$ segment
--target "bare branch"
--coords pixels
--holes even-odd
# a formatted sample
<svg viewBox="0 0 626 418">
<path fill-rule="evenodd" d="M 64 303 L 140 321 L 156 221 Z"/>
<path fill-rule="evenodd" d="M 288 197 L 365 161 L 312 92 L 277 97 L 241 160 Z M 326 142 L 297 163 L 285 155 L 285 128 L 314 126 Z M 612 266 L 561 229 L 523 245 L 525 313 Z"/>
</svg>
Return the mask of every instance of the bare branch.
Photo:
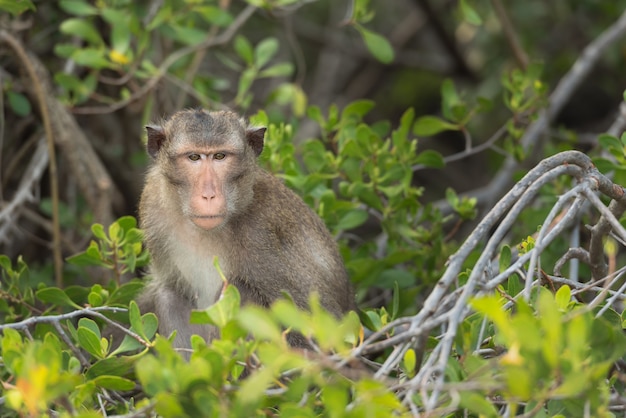
<svg viewBox="0 0 626 418">
<path fill-rule="evenodd" d="M 256 10 L 256 6 L 248 5 L 226 29 L 220 34 L 214 37 L 210 37 L 198 44 L 179 49 L 167 57 L 164 61 L 158 68 L 153 76 L 140 88 L 127 98 L 110 105 L 100 106 L 82 107 L 73 109 L 73 113 L 78 114 L 93 114 L 110 113 L 123 108 L 144 96 L 151 91 L 165 75 L 171 66 L 175 64 L 178 60 L 190 54 L 229 42 L 232 38 L 248 19 L 253 15 Z"/>
<path fill-rule="evenodd" d="M 36 201 L 34 194 L 35 186 L 40 182 L 49 160 L 47 150 L 47 145 L 45 141 L 41 140 L 38 144 L 26 169 L 16 192 L 9 203 L 4 206 L 0 212 L 0 243 L 9 244 L 11 240 L 9 232 L 17 223 L 18 213 L 25 204 Z"/>
<path fill-rule="evenodd" d="M 593 68 L 607 48 L 621 39 L 626 33 L 626 10 L 618 20 L 585 48 L 580 56 L 558 84 L 550 97 L 548 107 L 540 115 L 534 123 L 529 126 L 521 140 L 521 145 L 528 154 L 531 150 L 534 155 L 539 155 L 543 147 L 544 135 L 549 126 Z M 520 164 L 512 155 L 505 162 L 495 177 L 483 191 L 487 198 L 483 205 L 489 208 L 510 187 L 512 174 L 520 168 Z"/>
<path fill-rule="evenodd" d="M 506 307 L 513 307 L 515 299 L 529 296 L 532 286 L 542 286 L 546 281 L 570 285 L 574 293 L 593 292 L 598 305 L 609 295 L 604 307 L 625 298 L 626 285 L 616 291 L 610 289 L 626 269 L 622 269 L 610 278 L 604 277 L 585 284 L 545 274 L 540 268 L 540 256 L 556 238 L 566 235 L 571 226 L 577 224 L 582 213 L 591 207 L 597 209 L 602 215 L 596 226 L 598 236 L 604 237 L 612 232 L 622 239 L 626 232 L 616 219 L 624 212 L 624 188 L 614 184 L 605 176 L 598 172 L 588 156 L 576 151 L 567 151 L 543 160 L 509 191 L 484 218 L 455 254 L 449 259 L 447 269 L 426 300 L 422 309 L 414 317 L 398 319 L 373 335 L 353 351 L 352 358 L 384 349 L 394 349 L 373 376 L 381 380 L 398 368 L 406 352 L 410 347 L 419 352 L 427 336 L 435 337 L 438 341 L 414 377 L 395 388 L 408 407 L 415 407 L 414 396 L 420 396 L 423 407 L 416 410 L 427 415 L 439 413 L 443 405 L 450 400 L 444 372 L 448 364 L 461 322 L 470 314 L 469 299 L 489 293 L 515 274 L 525 278 L 526 285 L 521 293 L 512 297 Z M 565 175 L 572 177 L 578 181 L 572 188 L 561 196 L 551 209 L 535 238 L 534 247 L 518 257 L 502 272 L 493 271 L 492 264 L 499 254 L 499 249 L 509 232 L 524 210 L 534 203 L 543 186 Z M 467 259 L 480 246 L 481 254 L 464 284 L 452 289 Z M 560 265 L 574 257 L 589 261 L 583 248 L 570 249 L 559 261 Z M 597 192 L 614 199 L 608 207 L 603 204 Z M 527 265 L 526 273 L 519 273 Z M 539 271 L 542 276 L 534 278 Z"/>
</svg>

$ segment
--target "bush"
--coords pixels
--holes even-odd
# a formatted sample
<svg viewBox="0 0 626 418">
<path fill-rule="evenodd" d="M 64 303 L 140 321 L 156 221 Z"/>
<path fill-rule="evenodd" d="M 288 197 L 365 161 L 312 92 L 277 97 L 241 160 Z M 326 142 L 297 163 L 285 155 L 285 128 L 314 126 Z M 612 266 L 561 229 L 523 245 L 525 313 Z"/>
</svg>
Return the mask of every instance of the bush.
<svg viewBox="0 0 626 418">
<path fill-rule="evenodd" d="M 626 169 L 624 118 L 619 115 L 588 155 L 572 149 L 581 132 L 549 129 L 600 56 L 626 31 L 623 16 L 591 42 L 551 92 L 548 79 L 555 76 L 554 66 L 526 62 L 518 42 L 508 39 L 520 65 L 482 85 L 492 99 L 481 97 L 458 79 L 439 77 L 439 108 L 426 112 L 406 107 L 394 117 L 381 117 L 396 100 L 351 99 L 343 105 L 314 106 L 295 66 L 281 48 L 283 40 L 270 19 L 291 18 L 309 2 L 312 21 L 324 10 L 323 2 L 283 1 L 211 2 L 176 0 L 150 3 L 65 0 L 58 4 L 0 3 L 0 8 L 18 16 L 36 9 L 34 32 L 43 42 L 36 57 L 15 30 L 0 29 L 0 38 L 26 70 L 27 83 L 8 65 L 10 79 L 4 86 L 9 118 L 22 117 L 45 130 L 46 142 L 8 141 L 15 156 L 2 183 L 16 186 L 9 203 L 0 207 L 0 242 L 15 239 L 0 258 L 1 416 L 328 416 L 332 417 L 447 416 L 614 416 L 623 410 L 625 356 L 623 258 Z M 156 334 L 158 318 L 139 310 L 133 299 L 144 283 L 134 276 L 150 261 L 134 216 L 114 217 L 131 191 L 118 188 L 139 175 L 122 168 L 144 166 L 138 131 L 120 138 L 106 130 L 125 125 L 138 127 L 169 107 L 179 108 L 190 103 L 212 108 L 233 107 L 269 129 L 260 163 L 285 181 L 319 214 L 338 241 L 362 310 L 337 320 L 319 307 L 318 295 L 311 295 L 310 312 L 299 311 L 289 300 L 279 300 L 269 309 L 241 305 L 237 289 L 226 284 L 219 301 L 208 309 L 194 312 L 191 321 L 219 326 L 222 337 L 210 342 L 194 336 L 188 362 L 172 346 L 173 336 Z M 388 42 L 373 12 L 393 17 L 396 12 L 355 0 L 343 24 L 370 63 L 389 70 L 402 46 L 397 33 Z M 491 178 L 484 189 L 464 194 L 458 184 L 436 188 L 429 178 L 443 183 L 450 165 L 489 152 L 484 164 L 454 176 L 473 178 L 479 170 Z M 11 220 L 20 226 L 36 224 L 50 232 L 54 256 L 27 262 L 12 252 L 29 251 Z M 506 23 L 502 12 L 461 0 L 454 23 L 460 37 L 471 28 L 494 27 L 480 16 Z M 313 350 L 303 351 L 288 347 L 284 330 L 297 331 L 310 340 Z M 392 80 L 378 94 L 404 98 Z M 489 50 L 490 42 L 477 35 L 473 52 Z M 16 139 L 25 133 L 18 122 L 6 124 Z M 606 16 L 619 16 L 618 7 L 602 6 Z M 47 164 L 50 187 L 39 187 Z M 416 83 L 433 94 L 427 76 Z M 32 214 L 31 201 L 51 222 Z M 446 153 L 445 140 L 453 140 L 457 151 Z M 593 2 L 581 2 L 583 10 L 596 10 Z M 59 28 L 46 40 L 44 27 Z M 532 15 L 519 15 L 522 22 L 535 22 Z M 303 51 L 314 47 L 299 37 Z M 524 39 L 538 42 L 531 32 Z M 48 193 L 42 200 L 35 189 Z M 111 334 L 124 336 L 114 343 Z"/>
</svg>

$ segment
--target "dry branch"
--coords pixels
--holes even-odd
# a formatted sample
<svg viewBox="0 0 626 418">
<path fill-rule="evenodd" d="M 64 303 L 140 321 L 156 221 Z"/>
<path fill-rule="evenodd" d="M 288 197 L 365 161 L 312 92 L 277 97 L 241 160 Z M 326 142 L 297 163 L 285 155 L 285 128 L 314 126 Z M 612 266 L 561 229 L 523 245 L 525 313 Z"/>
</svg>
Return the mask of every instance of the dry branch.
<svg viewBox="0 0 626 418">
<path fill-rule="evenodd" d="M 427 299 L 421 311 L 411 318 L 402 318 L 389 325 L 386 329 L 371 336 L 352 353 L 356 356 L 394 346 L 393 351 L 375 374 L 376 378 L 385 379 L 388 374 L 398 369 L 406 351 L 411 347 L 420 353 L 426 337 L 438 335 L 438 343 L 415 376 L 397 388 L 408 407 L 417 412 L 413 397 L 419 395 L 424 406 L 420 413 L 440 412 L 442 397 L 449 385 L 445 382 L 444 373 L 452 354 L 452 349 L 460 324 L 471 312 L 468 303 L 470 299 L 490 292 L 529 265 L 525 278 L 526 287 L 517 297 L 528 297 L 532 286 L 541 286 L 542 280 L 534 277 L 540 270 L 541 255 L 557 237 L 566 233 L 584 211 L 594 207 L 601 215 L 592 231 L 593 239 L 601 242 L 610 232 L 621 238 L 626 237 L 626 231 L 617 220 L 626 207 L 626 198 L 624 188 L 613 183 L 596 169 L 588 156 L 576 151 L 566 151 L 543 160 L 512 188 L 484 218 L 455 254 L 449 259 L 447 269 Z M 546 218 L 536 238 L 534 248 L 514 259 L 509 267 L 500 272 L 491 268 L 493 261 L 498 258 L 501 245 L 523 211 L 533 204 L 542 187 L 565 175 L 575 179 L 575 185 L 559 198 Z M 583 284 L 556 277 L 545 276 L 556 282 L 572 284 L 577 292 L 593 292 L 599 304 L 608 294 L 610 303 L 624 299 L 625 285 L 617 291 L 609 290 L 610 285 L 625 273 L 620 270 L 604 287 L 600 284 L 605 278 L 596 271 L 589 283 Z M 469 256 L 480 246 L 481 254 L 464 285 L 453 288 Z M 592 249 L 594 256 L 590 258 L 578 255 L 583 262 L 597 260 L 598 265 L 606 266 L 603 251 Z M 613 200 L 607 208 L 596 195 L 601 194 Z M 396 333 L 389 337 L 384 333 L 395 327 Z M 570 249 L 568 257 L 576 256 L 576 252 Z"/>
<path fill-rule="evenodd" d="M 18 186 L 17 192 L 12 196 L 12 200 L 2 207 L 0 211 L 0 244 L 10 244 L 10 232 L 17 224 L 16 220 L 20 217 L 20 212 L 25 205 L 36 200 L 34 192 L 42 177 L 49 160 L 45 141 L 40 141 L 34 151 L 22 178 Z"/>
<path fill-rule="evenodd" d="M 49 72 L 38 58 L 32 54 L 28 54 L 29 60 L 39 81 L 49 117 L 55 143 L 60 147 L 61 154 L 68 160 L 68 166 L 79 185 L 80 189 L 93 213 L 95 221 L 105 224 L 113 222 L 113 207 L 121 203 L 121 196 L 114 184 L 108 172 L 93 148 L 90 142 L 74 118 L 63 104 L 57 100 L 52 90 Z M 0 34 L 4 40 L 11 36 L 3 30 Z M 36 91 L 30 91 L 30 95 L 36 95 Z M 60 248 L 60 244 L 54 246 Z"/>
<path fill-rule="evenodd" d="M 567 103 L 578 88 L 589 74 L 604 52 L 623 37 L 626 33 L 626 10 L 617 21 L 586 47 L 573 65 L 560 81 L 550 97 L 548 107 L 542 111 L 537 120 L 529 126 L 521 140 L 521 144 L 527 154 L 532 152 L 534 158 L 541 153 L 547 129 Z M 478 192 L 484 197 L 483 202 L 486 208 L 492 207 L 494 202 L 510 188 L 512 178 L 514 173 L 521 168 L 520 163 L 511 155 L 506 160 L 490 184 Z"/>
</svg>

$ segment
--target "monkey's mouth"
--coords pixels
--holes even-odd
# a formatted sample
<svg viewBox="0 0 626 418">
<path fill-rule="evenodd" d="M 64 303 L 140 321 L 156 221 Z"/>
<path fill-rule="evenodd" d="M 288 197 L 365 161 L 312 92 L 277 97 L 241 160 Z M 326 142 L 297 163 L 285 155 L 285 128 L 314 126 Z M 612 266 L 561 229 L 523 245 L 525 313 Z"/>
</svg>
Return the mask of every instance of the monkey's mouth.
<svg viewBox="0 0 626 418">
<path fill-rule="evenodd" d="M 222 224 L 224 220 L 225 216 L 221 214 L 216 215 L 191 215 L 190 220 L 198 227 L 205 230 L 210 230 Z"/>
</svg>

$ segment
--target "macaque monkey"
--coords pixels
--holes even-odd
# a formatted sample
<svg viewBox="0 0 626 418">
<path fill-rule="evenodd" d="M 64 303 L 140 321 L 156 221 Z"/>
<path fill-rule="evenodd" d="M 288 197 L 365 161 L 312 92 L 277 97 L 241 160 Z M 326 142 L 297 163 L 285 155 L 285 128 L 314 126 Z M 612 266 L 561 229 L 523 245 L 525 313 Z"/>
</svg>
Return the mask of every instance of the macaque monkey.
<svg viewBox="0 0 626 418">
<path fill-rule="evenodd" d="M 150 270 L 153 277 L 139 298 L 141 310 L 154 312 L 159 317 L 159 332 L 166 336 L 176 330 L 175 347 L 188 348 L 190 335 L 198 334 L 209 340 L 216 337 L 217 331 L 211 327 L 188 324 L 191 309 L 204 309 L 215 303 L 224 285 L 214 266 L 215 255 L 228 281 L 239 289 L 243 304 L 251 303 L 267 307 L 286 291 L 300 308 L 307 308 L 310 292 L 318 292 L 323 307 L 337 317 L 355 308 L 354 295 L 336 244 L 321 220 L 299 197 L 275 177 L 259 167 L 255 160 L 262 153 L 265 128 L 248 128 L 243 119 L 231 112 L 211 112 L 203 110 L 186 110 L 175 113 L 160 126 L 147 126 L 147 150 L 153 162 L 147 176 L 139 207 L 140 222 L 152 260 Z M 301 335 L 291 334 L 288 338 L 291 345 L 303 347 L 308 346 Z"/>
</svg>

